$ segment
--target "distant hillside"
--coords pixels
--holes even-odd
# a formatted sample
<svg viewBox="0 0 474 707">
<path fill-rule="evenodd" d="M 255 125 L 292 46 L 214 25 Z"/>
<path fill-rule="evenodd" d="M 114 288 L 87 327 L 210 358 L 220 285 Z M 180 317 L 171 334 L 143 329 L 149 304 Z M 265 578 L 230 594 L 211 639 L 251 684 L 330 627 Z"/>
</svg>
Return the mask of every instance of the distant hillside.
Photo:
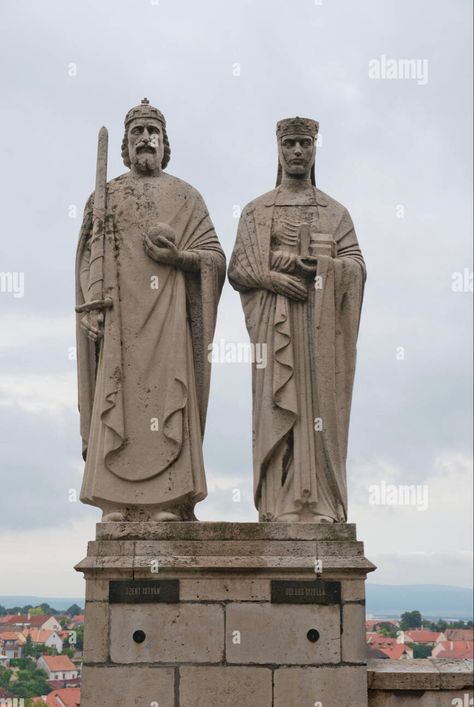
<svg viewBox="0 0 474 707">
<path fill-rule="evenodd" d="M 367 615 L 372 615 L 376 617 L 399 617 L 404 611 L 419 610 L 425 618 L 434 619 L 442 618 L 447 619 L 458 619 L 471 620 L 473 616 L 473 589 L 444 585 L 380 585 L 368 583 L 366 587 L 367 591 Z"/>
<path fill-rule="evenodd" d="M 7 608 L 19 606 L 20 607 L 27 605 L 37 606 L 43 603 L 47 603 L 54 609 L 61 611 L 65 610 L 74 604 L 83 607 L 85 602 L 84 597 L 79 598 L 75 597 L 69 598 L 47 597 L 28 596 L 19 595 L 17 596 L 0 596 L 0 606 Z"/>
</svg>

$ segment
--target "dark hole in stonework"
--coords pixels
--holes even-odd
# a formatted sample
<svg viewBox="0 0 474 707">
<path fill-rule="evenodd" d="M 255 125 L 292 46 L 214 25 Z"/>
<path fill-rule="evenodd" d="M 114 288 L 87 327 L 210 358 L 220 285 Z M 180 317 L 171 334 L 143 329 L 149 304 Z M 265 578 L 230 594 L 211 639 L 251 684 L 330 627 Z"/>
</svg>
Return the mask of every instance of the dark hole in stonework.
<svg viewBox="0 0 474 707">
<path fill-rule="evenodd" d="M 320 637 L 320 636 L 319 632 L 315 629 L 310 629 L 307 634 L 307 637 L 309 641 L 314 643 L 318 641 Z"/>
<path fill-rule="evenodd" d="M 137 643 L 142 643 L 146 640 L 146 636 L 145 632 L 141 630 L 138 630 L 133 633 L 133 640 Z"/>
</svg>

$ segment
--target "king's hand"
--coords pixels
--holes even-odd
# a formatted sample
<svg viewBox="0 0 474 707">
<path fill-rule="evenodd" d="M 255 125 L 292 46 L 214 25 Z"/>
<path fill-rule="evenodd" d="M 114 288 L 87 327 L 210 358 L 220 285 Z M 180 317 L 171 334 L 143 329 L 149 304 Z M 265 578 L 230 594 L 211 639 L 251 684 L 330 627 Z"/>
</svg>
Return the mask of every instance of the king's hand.
<svg viewBox="0 0 474 707">
<path fill-rule="evenodd" d="M 144 236 L 144 245 L 145 251 L 149 257 L 157 262 L 173 266 L 177 266 L 179 261 L 179 251 L 175 244 L 176 238 L 175 232 L 168 224 L 160 223 L 151 231 Z"/>
<path fill-rule="evenodd" d="M 85 314 L 80 321 L 81 327 L 91 341 L 97 342 L 103 337 L 104 331 L 104 315 L 102 311 L 98 310 L 91 310 Z"/>
<path fill-rule="evenodd" d="M 159 263 L 190 271 L 199 270 L 199 256 L 195 253 L 179 250 L 176 245 L 176 235 L 173 229 L 167 224 L 159 224 L 149 233 L 144 236 L 144 245 L 145 251 L 149 257 Z"/>
</svg>

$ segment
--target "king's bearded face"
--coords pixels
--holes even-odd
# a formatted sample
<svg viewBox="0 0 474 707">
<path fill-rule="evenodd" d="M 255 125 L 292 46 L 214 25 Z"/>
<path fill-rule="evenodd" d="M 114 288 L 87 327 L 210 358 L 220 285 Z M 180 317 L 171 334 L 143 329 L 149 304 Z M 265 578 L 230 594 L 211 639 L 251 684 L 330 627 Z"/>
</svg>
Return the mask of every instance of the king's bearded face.
<svg viewBox="0 0 474 707">
<path fill-rule="evenodd" d="M 315 141 L 311 136 L 303 134 L 297 134 L 293 135 L 287 135 L 283 136 L 279 144 L 279 157 L 283 170 L 287 175 L 295 177 L 303 177 L 309 175 L 315 160 Z"/>
<path fill-rule="evenodd" d="M 130 161 L 131 165 L 144 174 L 151 173 L 155 173 L 160 171 L 164 153 L 163 129 L 160 121 L 152 119 L 135 119 L 130 124 L 128 131 L 128 146 Z"/>
</svg>

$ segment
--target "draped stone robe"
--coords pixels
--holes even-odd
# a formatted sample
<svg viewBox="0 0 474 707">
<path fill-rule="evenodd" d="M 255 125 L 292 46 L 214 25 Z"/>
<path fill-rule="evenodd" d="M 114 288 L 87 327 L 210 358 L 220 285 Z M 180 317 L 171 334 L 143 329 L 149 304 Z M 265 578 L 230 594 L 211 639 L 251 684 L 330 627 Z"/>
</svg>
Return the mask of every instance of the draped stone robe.
<svg viewBox="0 0 474 707">
<path fill-rule="evenodd" d="M 210 380 L 210 366 L 207 355 L 214 331 L 218 303 L 225 273 L 225 259 L 204 202 L 198 192 L 182 180 L 164 173 L 157 177 L 135 177 L 128 173 L 108 183 L 104 273 L 104 296 L 112 298 L 113 307 L 105 312 L 104 336 L 100 346 L 91 342 L 79 326 L 82 315 L 77 316 L 79 399 L 84 455 L 86 463 L 80 500 L 103 508 L 105 504 L 152 506 L 171 509 L 187 503 L 191 517 L 193 504 L 207 496 L 202 449 Z M 177 234 L 177 247 L 200 255 L 200 272 L 191 273 L 154 261 L 144 252 L 143 237 L 159 222 L 170 224 Z M 78 305 L 83 303 L 88 284 L 92 222 L 92 196 L 86 207 L 77 254 L 76 297 Z"/>
<path fill-rule="evenodd" d="M 356 356 L 356 346 L 365 277 L 365 266 L 350 216 L 342 205 L 315 188 L 309 196 L 289 199 L 281 186 L 249 203 L 242 213 L 228 274 L 231 283 L 240 293 L 250 339 L 253 344 L 267 344 L 267 368 L 253 367 L 253 448 L 255 501 L 261 520 L 285 520 L 285 516 L 297 514 L 300 519 L 345 521 L 347 517 L 346 463 L 349 421 Z M 310 224 L 313 231 L 335 242 L 335 253 L 317 252 L 318 262 L 315 282 L 309 285 L 308 301 L 297 302 L 269 290 L 269 271 L 276 270 L 291 273 L 297 250 L 289 235 L 298 222 Z"/>
</svg>

